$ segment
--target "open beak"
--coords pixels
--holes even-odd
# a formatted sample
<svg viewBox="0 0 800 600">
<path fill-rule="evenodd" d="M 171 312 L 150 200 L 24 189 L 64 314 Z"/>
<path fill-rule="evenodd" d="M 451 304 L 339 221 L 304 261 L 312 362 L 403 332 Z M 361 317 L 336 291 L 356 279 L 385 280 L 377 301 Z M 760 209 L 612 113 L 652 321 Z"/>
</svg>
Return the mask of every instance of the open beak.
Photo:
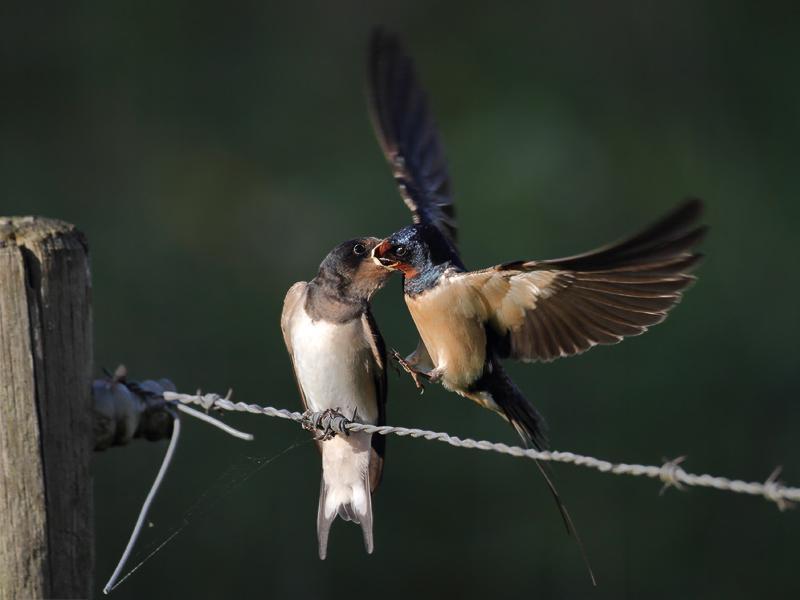
<svg viewBox="0 0 800 600">
<path fill-rule="evenodd" d="M 383 267 L 391 270 L 395 270 L 400 262 L 389 259 L 385 255 L 391 250 L 391 245 L 388 241 L 384 240 L 373 249 L 372 254 L 373 260 L 378 264 Z"/>
</svg>

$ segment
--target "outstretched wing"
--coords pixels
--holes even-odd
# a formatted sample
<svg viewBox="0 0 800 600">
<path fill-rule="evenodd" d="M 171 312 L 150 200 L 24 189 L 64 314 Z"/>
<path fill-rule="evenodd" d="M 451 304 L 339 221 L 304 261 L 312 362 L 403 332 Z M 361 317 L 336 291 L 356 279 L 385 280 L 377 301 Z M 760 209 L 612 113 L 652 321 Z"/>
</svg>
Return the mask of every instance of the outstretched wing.
<svg viewBox="0 0 800 600">
<path fill-rule="evenodd" d="M 465 285 L 478 291 L 486 306 L 485 316 L 490 330 L 498 336 L 499 355 L 526 361 L 549 361 L 583 352 L 596 345 L 617 343 L 626 337 L 638 335 L 665 319 L 669 310 L 680 301 L 682 293 L 695 279 L 690 273 L 702 256 L 693 251 L 708 228 L 696 225 L 702 209 L 701 201 L 689 200 L 669 214 L 640 233 L 620 242 L 590 252 L 561 259 L 508 263 L 480 271 L 455 276 L 450 280 L 457 286 Z"/>
<path fill-rule="evenodd" d="M 435 122 L 428 106 L 427 94 L 420 85 L 412 61 L 404 51 L 396 37 L 379 29 L 373 33 L 370 44 L 368 63 L 368 99 L 371 118 L 376 135 L 392 171 L 402 197 L 413 214 L 414 222 L 435 225 L 455 250 L 457 231 L 448 168 Z"/>
</svg>

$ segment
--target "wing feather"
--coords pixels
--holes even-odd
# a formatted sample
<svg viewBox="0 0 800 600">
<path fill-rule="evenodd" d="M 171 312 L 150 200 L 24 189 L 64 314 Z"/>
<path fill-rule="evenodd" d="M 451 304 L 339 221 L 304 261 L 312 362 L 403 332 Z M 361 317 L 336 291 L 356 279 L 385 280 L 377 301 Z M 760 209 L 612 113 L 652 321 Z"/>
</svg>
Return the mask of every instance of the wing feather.
<svg viewBox="0 0 800 600">
<path fill-rule="evenodd" d="M 695 279 L 691 272 L 702 256 L 692 250 L 701 240 L 707 229 L 694 224 L 701 211 L 700 201 L 690 200 L 642 232 L 620 242 L 586 253 L 562 259 L 506 263 L 486 270 L 453 275 L 460 283 L 469 285 L 485 299 L 490 326 L 508 343 L 500 344 L 499 354 L 525 361 L 549 361 L 583 352 L 596 345 L 615 344 L 624 338 L 642 334 L 650 327 L 663 321 Z"/>
<path fill-rule="evenodd" d="M 291 340 L 291 330 L 294 316 L 296 315 L 297 311 L 302 309 L 305 301 L 307 288 L 307 282 L 300 281 L 292 285 L 285 296 L 283 309 L 281 316 L 281 328 L 284 340 L 292 365 L 295 380 L 304 410 L 309 409 L 306 397 L 298 376 L 295 361 Z M 322 452 L 321 442 L 316 441 L 317 449 Z"/>
<path fill-rule="evenodd" d="M 375 364 L 373 375 L 376 392 L 376 399 L 378 406 L 378 426 L 386 425 L 386 407 L 388 392 L 386 364 L 386 349 L 385 344 L 372 314 L 368 309 L 362 317 L 362 324 L 366 335 L 370 343 Z M 373 434 L 371 440 L 372 452 L 369 465 L 370 471 L 370 490 L 374 492 L 381 480 L 385 458 L 386 437 L 378 434 Z"/>
<path fill-rule="evenodd" d="M 283 308 L 281 316 L 281 328 L 285 344 L 291 360 L 294 372 L 295 378 L 304 408 L 308 410 L 306 398 L 296 371 L 294 355 L 291 340 L 291 329 L 294 317 L 298 309 L 302 309 L 306 296 L 307 282 L 300 281 L 292 285 L 285 296 Z"/>
<path fill-rule="evenodd" d="M 454 205 L 452 201 L 450 178 L 443 148 L 435 121 L 429 108 L 427 96 L 418 79 L 413 63 L 395 36 L 377 29 L 371 38 L 368 61 L 368 100 L 371 119 L 378 141 L 391 168 L 402 198 L 412 212 L 414 223 L 427 223 L 436 227 L 455 249 L 457 234 Z"/>
</svg>

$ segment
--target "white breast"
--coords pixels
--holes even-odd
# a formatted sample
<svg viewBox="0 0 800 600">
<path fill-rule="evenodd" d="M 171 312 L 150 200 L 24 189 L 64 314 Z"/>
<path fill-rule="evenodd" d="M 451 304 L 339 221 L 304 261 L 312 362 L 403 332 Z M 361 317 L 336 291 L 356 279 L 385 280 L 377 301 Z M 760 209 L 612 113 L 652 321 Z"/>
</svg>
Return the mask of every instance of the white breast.
<svg viewBox="0 0 800 600">
<path fill-rule="evenodd" d="M 298 380 L 310 409 L 314 411 L 337 409 L 351 419 L 356 410 L 360 420 L 369 423 L 377 423 L 378 413 L 375 384 L 373 378 L 376 367 L 360 318 L 344 324 L 329 323 L 321 320 L 313 322 L 301 307 L 296 313 L 290 333 L 294 362 Z"/>
</svg>

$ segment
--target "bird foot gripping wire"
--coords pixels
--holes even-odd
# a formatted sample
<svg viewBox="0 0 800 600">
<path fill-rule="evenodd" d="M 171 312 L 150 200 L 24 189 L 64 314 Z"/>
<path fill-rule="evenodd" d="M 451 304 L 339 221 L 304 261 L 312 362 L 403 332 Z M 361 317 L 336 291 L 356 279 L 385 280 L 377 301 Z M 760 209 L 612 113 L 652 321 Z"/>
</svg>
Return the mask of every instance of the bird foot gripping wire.
<svg viewBox="0 0 800 600">
<path fill-rule="evenodd" d="M 357 415 L 354 415 L 352 420 L 348 419 L 337 409 L 328 409 L 320 412 L 314 412 L 307 410 L 303 413 L 301 423 L 302 427 L 307 430 L 315 433 L 315 439 L 319 441 L 327 441 L 339 434 L 350 435 L 347 426 L 356 419 Z"/>
</svg>

